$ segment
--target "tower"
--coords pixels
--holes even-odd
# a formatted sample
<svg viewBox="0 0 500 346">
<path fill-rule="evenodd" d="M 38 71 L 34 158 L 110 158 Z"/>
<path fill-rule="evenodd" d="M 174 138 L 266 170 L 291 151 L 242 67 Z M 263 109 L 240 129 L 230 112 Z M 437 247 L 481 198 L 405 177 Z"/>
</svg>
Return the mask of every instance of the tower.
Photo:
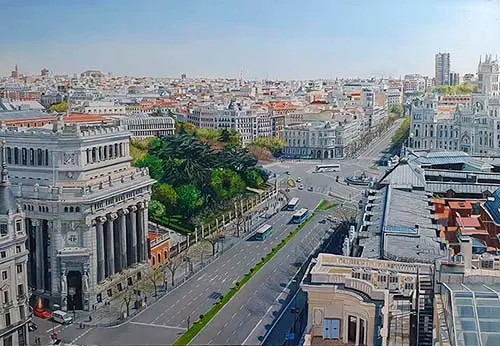
<svg viewBox="0 0 500 346">
<path fill-rule="evenodd" d="M 437 86 L 446 85 L 450 85 L 450 53 L 437 53 L 435 56 L 435 85 Z"/>
</svg>

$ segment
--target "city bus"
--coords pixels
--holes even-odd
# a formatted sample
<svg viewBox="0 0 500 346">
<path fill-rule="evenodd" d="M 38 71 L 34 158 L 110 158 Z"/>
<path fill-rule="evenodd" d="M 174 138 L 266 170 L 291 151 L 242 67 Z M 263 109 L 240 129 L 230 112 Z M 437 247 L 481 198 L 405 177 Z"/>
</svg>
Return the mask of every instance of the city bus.
<svg viewBox="0 0 500 346">
<path fill-rule="evenodd" d="M 272 226 L 268 224 L 263 224 L 256 232 L 256 239 L 261 241 L 266 239 L 267 238 L 272 235 Z"/>
<path fill-rule="evenodd" d="M 299 198 L 295 197 L 288 202 L 287 209 L 292 211 L 296 210 L 297 207 L 299 203 Z"/>
<path fill-rule="evenodd" d="M 296 224 L 299 224 L 305 221 L 309 216 L 309 210 L 306 208 L 302 208 L 296 212 L 292 217 L 292 222 Z"/>
<path fill-rule="evenodd" d="M 326 172 L 336 172 L 340 171 L 340 164 L 318 164 L 320 165 L 316 165 L 315 173 Z"/>
</svg>

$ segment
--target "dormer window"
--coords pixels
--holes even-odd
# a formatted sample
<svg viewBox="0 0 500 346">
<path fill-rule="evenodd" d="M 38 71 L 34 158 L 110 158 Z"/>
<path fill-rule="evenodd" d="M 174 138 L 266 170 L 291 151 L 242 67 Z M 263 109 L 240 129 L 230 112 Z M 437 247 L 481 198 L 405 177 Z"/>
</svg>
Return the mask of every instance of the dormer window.
<svg viewBox="0 0 500 346">
<path fill-rule="evenodd" d="M 16 233 L 18 234 L 22 234 L 24 233 L 22 225 L 22 220 L 16 220 L 15 225 Z"/>
</svg>

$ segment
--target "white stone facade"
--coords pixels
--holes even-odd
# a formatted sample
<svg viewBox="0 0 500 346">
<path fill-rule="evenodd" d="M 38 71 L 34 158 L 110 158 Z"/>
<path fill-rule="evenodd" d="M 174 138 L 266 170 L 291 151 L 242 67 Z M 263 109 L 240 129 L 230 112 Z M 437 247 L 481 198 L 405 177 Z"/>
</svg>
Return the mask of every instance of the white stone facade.
<svg viewBox="0 0 500 346">
<path fill-rule="evenodd" d="M 133 116 L 120 119 L 120 124 L 125 125 L 131 133 L 131 138 L 140 140 L 151 137 L 167 136 L 175 134 L 175 123 L 173 118 L 169 117 L 159 117 L 137 116 Z"/>
<path fill-rule="evenodd" d="M 0 129 L 0 139 L 6 140 L 6 161 L 11 173 L 12 189 L 26 216 L 25 226 L 28 234 L 29 260 L 29 282 L 36 295 L 53 304 L 60 304 L 63 309 L 90 309 L 95 305 L 103 304 L 129 283 L 136 280 L 147 261 L 147 209 L 154 180 L 150 178 L 147 169 L 132 168 L 129 152 L 130 133 L 123 126 L 81 126 L 77 124 L 67 125 L 60 116 L 52 129 Z"/>
<path fill-rule="evenodd" d="M 344 146 L 342 140 L 342 135 L 341 127 L 334 126 L 329 122 L 318 122 L 314 123 L 308 123 L 297 125 L 293 125 L 285 127 L 284 138 L 287 144 L 284 152 L 286 156 L 298 158 L 308 158 L 325 159 L 342 158 L 344 155 Z"/>
</svg>

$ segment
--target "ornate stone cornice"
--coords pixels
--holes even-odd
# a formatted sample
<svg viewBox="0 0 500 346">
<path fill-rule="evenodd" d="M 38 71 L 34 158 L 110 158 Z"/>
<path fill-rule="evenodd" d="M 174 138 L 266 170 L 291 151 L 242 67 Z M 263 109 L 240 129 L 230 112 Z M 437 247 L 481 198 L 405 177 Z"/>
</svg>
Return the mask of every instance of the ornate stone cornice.
<svg viewBox="0 0 500 346">
<path fill-rule="evenodd" d="M 134 205 L 135 206 L 131 206 L 128 208 L 130 211 L 131 212 L 136 212 L 137 211 L 137 207 Z"/>
<path fill-rule="evenodd" d="M 110 219 L 111 221 L 117 219 L 115 218 L 119 218 L 118 217 L 117 213 L 111 213 L 107 215 L 109 221 Z"/>
</svg>

